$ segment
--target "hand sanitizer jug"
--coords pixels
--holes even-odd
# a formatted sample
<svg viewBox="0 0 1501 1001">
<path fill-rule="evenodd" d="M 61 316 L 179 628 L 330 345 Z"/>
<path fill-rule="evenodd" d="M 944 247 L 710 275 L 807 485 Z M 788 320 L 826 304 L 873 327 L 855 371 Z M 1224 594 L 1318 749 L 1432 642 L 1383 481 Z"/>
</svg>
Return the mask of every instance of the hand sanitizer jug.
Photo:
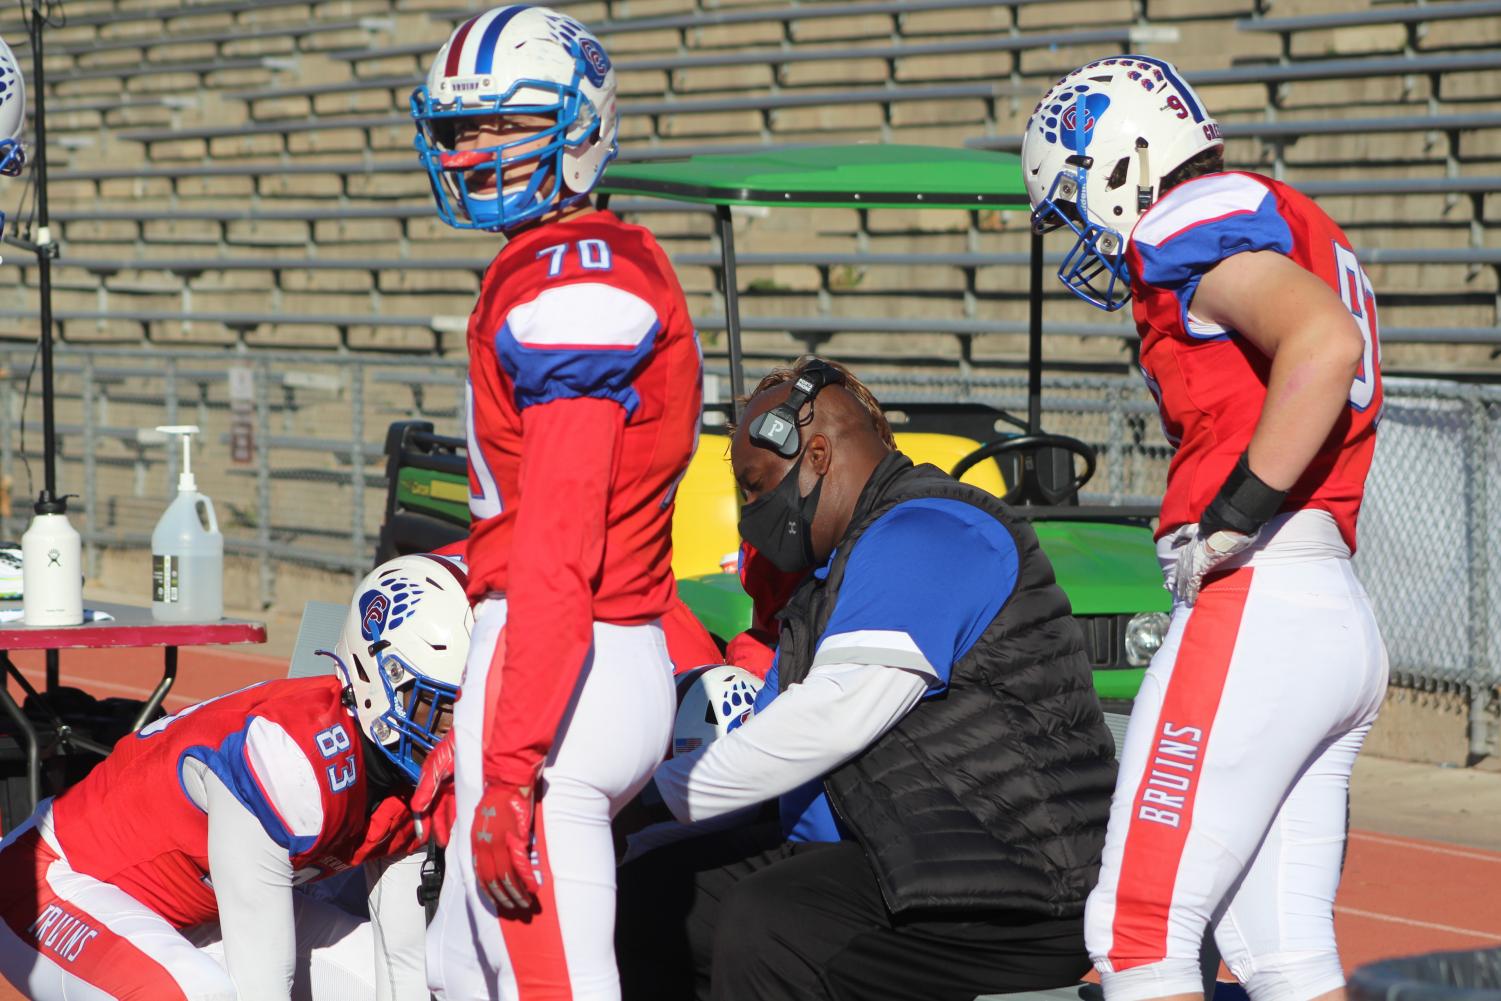
<svg viewBox="0 0 1501 1001">
<path fill-rule="evenodd" d="M 182 469 L 178 482 L 178 493 L 158 522 L 152 534 L 152 613 L 155 620 L 165 622 L 208 622 L 222 619 L 223 538 L 218 529 L 216 516 L 211 499 L 198 491 L 191 469 L 191 436 L 201 430 L 196 426 L 161 426 L 156 431 L 180 437 L 183 450 Z"/>
</svg>

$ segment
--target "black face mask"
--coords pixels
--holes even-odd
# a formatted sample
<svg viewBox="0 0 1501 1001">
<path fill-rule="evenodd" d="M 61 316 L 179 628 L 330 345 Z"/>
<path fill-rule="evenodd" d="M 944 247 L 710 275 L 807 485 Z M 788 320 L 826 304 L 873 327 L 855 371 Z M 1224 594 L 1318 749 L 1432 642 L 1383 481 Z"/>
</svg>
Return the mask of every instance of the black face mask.
<svg viewBox="0 0 1501 1001">
<path fill-rule="evenodd" d="M 806 498 L 798 494 L 798 475 L 802 462 L 800 458 L 772 491 L 743 507 L 738 525 L 740 536 L 786 574 L 807 570 L 815 564 L 811 533 L 822 484 L 822 476 Z"/>
</svg>

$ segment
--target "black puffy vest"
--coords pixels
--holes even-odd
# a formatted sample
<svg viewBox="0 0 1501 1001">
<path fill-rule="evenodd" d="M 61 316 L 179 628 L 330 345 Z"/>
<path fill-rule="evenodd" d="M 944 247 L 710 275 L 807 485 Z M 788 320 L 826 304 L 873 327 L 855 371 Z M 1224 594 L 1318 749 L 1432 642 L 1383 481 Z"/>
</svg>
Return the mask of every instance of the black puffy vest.
<svg viewBox="0 0 1501 1001">
<path fill-rule="evenodd" d="M 934 909 L 989 910 L 1063 917 L 1079 916 L 1098 873 L 1116 767 L 1112 737 L 1105 727 L 1078 626 L 1031 527 L 988 493 L 958 482 L 931 465 L 917 466 L 897 452 L 880 463 L 867 483 L 825 581 L 810 576 L 783 610 L 778 675 L 783 689 L 804 679 L 835 606 L 849 556 L 863 532 L 893 506 L 917 498 L 948 498 L 973 505 L 1000 521 L 1015 541 L 1020 563 L 1015 590 L 972 648 L 953 665 L 947 691 L 925 699 L 866 751 L 825 777 L 824 788 L 840 821 L 859 841 L 873 865 L 887 906 L 894 913 Z"/>
</svg>

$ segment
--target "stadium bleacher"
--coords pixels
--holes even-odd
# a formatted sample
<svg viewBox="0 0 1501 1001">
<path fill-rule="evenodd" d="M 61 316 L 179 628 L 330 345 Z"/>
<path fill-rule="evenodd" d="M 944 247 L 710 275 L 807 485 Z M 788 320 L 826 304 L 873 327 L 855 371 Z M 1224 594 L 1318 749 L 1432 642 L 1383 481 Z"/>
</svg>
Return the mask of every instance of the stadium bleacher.
<svg viewBox="0 0 1501 1001">
<path fill-rule="evenodd" d="M 621 75 L 623 159 L 649 159 L 775 143 L 888 141 L 1013 148 L 1034 100 L 1060 72 L 1095 55 L 1141 49 L 1177 61 L 1222 119 L 1231 164 L 1279 175 L 1324 200 L 1355 238 L 1380 295 L 1388 369 L 1496 371 L 1501 364 L 1501 266 L 1494 248 L 1501 184 L 1501 35 L 1498 0 L 1415 4 L 1349 0 L 1337 11 L 1302 0 L 1206 5 L 1175 0 L 861 0 L 796 3 L 773 0 L 585 0 L 557 4 L 601 29 Z M 480 270 L 497 246 L 492 237 L 451 232 L 432 217 L 427 181 L 411 153 L 407 95 L 456 18 L 485 5 L 436 0 L 325 0 L 310 7 L 281 0 L 137 5 L 126 0 L 74 0 L 68 24 L 49 37 L 53 227 L 63 242 L 53 281 L 64 342 L 457 354 Z M 803 214 L 736 213 L 740 293 L 751 356 L 769 360 L 823 345 L 870 365 L 917 357 L 936 366 L 1012 365 L 1024 350 L 1027 225 L 1024 213 L 829 209 Z M 711 354 L 722 349 L 723 296 L 711 218 L 699 207 L 620 200 L 615 209 L 649 218 L 678 265 Z M 1049 355 L 1068 365 L 1119 369 L 1132 358 L 1122 326 L 1048 287 Z M 33 338 L 36 267 L 10 252 L 0 270 L 0 337 Z M 13 209 L 22 189 L 12 183 L 0 196 Z"/>
</svg>

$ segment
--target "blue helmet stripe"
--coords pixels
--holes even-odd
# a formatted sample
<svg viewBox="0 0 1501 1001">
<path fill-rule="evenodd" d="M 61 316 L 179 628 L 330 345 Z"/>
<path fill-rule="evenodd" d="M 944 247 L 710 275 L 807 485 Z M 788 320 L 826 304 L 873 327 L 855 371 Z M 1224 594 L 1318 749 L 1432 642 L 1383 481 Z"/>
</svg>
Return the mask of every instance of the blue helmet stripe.
<svg viewBox="0 0 1501 1001">
<path fill-rule="evenodd" d="M 1161 71 L 1168 82 L 1175 86 L 1187 105 L 1196 122 L 1203 122 L 1207 116 L 1205 110 L 1199 103 L 1192 89 L 1177 74 L 1173 66 L 1165 61 L 1141 55 L 1133 55 L 1132 58 L 1148 63 L 1156 67 Z"/>
<path fill-rule="evenodd" d="M 476 62 L 476 73 L 483 74 L 493 72 L 494 53 L 499 36 L 506 26 L 515 16 L 528 8 L 518 5 L 514 5 L 503 10 L 492 20 L 482 36 Z"/>
</svg>

